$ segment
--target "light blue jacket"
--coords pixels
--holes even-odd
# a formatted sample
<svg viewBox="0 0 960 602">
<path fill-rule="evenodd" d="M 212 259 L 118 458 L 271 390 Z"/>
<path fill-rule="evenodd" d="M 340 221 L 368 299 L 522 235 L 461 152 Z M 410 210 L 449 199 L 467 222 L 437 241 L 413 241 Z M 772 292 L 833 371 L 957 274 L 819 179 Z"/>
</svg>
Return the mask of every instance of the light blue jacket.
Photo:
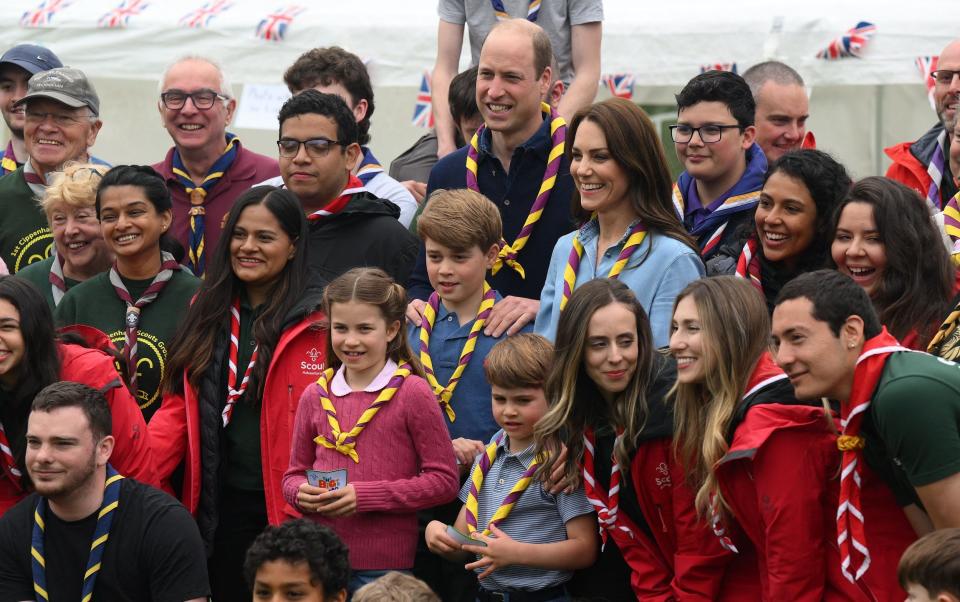
<svg viewBox="0 0 960 602">
<path fill-rule="evenodd" d="M 654 344 L 658 347 L 666 346 L 669 342 L 672 307 L 676 297 L 688 283 L 705 275 L 704 267 L 698 254 L 681 242 L 666 235 L 650 231 L 640 247 L 636 249 L 618 278 L 633 291 L 650 318 Z M 599 224 L 592 219 L 577 231 L 564 236 L 557 241 L 552 254 L 535 324 L 535 332 L 553 341 L 556 336 L 563 290 L 563 276 L 574 238 L 577 234 L 584 247 L 576 281 L 575 288 L 593 279 L 607 277 L 626 241 L 631 224 L 620 240 L 606 251 L 597 266 L 597 249 L 599 238 Z"/>
</svg>

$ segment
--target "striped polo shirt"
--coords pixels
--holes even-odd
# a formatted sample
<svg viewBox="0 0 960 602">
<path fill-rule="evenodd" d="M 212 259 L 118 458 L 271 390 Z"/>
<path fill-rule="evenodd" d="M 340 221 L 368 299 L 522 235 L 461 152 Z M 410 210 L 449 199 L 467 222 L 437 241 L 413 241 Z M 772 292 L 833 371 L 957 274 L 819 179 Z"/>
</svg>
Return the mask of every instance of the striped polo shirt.
<svg viewBox="0 0 960 602">
<path fill-rule="evenodd" d="M 530 544 L 554 543 L 566 539 L 566 522 L 579 516 L 592 513 L 593 509 L 587 500 L 582 487 L 569 494 L 550 495 L 539 480 L 535 480 L 521 495 L 506 519 L 497 526 L 513 539 Z M 509 438 L 504 435 L 498 445 L 496 458 L 484 480 L 478 496 L 478 528 L 482 531 L 511 490 L 534 460 L 534 445 L 518 453 L 509 452 Z M 573 572 L 542 569 L 515 565 L 499 569 L 479 582 L 486 589 L 492 591 L 512 590 L 537 591 L 563 584 L 571 578 Z M 458 497 L 465 503 L 472 481 L 467 478 Z M 478 469 L 480 454 L 474 462 L 471 472 Z M 501 436 L 501 430 L 492 440 Z M 483 569 L 475 569 L 478 575 Z"/>
</svg>

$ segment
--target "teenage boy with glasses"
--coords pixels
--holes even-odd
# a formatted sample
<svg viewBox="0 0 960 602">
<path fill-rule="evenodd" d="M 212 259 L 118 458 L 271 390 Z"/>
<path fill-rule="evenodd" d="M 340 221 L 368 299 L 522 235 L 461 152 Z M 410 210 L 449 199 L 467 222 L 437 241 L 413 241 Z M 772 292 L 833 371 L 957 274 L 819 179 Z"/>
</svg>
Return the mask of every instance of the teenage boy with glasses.
<svg viewBox="0 0 960 602">
<path fill-rule="evenodd" d="M 225 131 L 236 110 L 236 101 L 220 67 L 209 59 L 198 57 L 188 57 L 179 60 L 166 69 L 160 83 L 160 93 L 157 106 L 164 126 L 174 143 L 163 161 L 153 165 L 154 169 L 164 177 L 173 199 L 173 221 L 170 232 L 188 251 L 188 265 L 196 275 L 202 277 L 205 271 L 206 257 L 217 247 L 225 215 L 237 197 L 258 182 L 277 176 L 280 172 L 276 160 L 245 149 L 235 135 Z"/>
<path fill-rule="evenodd" d="M 678 216 L 690 234 L 696 238 L 709 275 L 710 260 L 719 248 L 738 239 L 741 225 L 750 221 L 757 203 L 767 162 L 762 149 L 755 143 L 756 131 L 754 125 L 755 103 L 749 87 L 742 77 L 728 72 L 710 71 L 693 78 L 676 96 L 678 107 L 678 123 L 670 128 L 677 155 L 685 169 L 674 186 L 673 199 Z"/>
<path fill-rule="evenodd" d="M 294 96 L 283 105 L 279 113 L 280 131 L 278 145 L 280 170 L 284 185 L 299 198 L 309 220 L 309 265 L 312 277 L 324 285 L 351 268 L 365 266 L 382 268 L 397 282 L 405 282 L 415 261 L 418 248 L 417 239 L 397 220 L 400 210 L 392 203 L 386 203 L 366 190 L 352 170 L 361 155 L 358 126 L 353 113 L 341 97 L 308 89 Z"/>
</svg>

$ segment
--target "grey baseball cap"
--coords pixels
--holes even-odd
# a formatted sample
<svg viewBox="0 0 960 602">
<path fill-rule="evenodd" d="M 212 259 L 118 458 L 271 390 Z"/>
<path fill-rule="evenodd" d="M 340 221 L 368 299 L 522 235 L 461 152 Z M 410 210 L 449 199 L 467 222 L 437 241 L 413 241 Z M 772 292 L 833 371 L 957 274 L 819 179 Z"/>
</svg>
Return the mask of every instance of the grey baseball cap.
<svg viewBox="0 0 960 602">
<path fill-rule="evenodd" d="M 0 64 L 7 63 L 15 65 L 24 69 L 32 75 L 46 70 L 63 67 L 63 65 L 59 58 L 50 50 L 41 46 L 30 44 L 20 44 L 9 49 L 0 56 Z"/>
<path fill-rule="evenodd" d="M 95 90 L 83 72 L 77 69 L 68 67 L 60 67 L 37 73 L 31 77 L 28 83 L 28 93 L 14 104 L 16 108 L 32 98 L 48 98 L 62 103 L 72 108 L 89 107 L 94 115 L 99 115 L 99 98 Z"/>
</svg>

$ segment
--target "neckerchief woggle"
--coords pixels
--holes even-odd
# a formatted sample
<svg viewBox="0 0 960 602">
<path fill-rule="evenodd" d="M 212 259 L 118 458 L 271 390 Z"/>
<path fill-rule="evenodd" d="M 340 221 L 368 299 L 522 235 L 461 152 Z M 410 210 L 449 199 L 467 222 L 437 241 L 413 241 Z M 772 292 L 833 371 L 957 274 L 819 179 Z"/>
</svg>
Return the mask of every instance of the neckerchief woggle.
<svg viewBox="0 0 960 602">
<path fill-rule="evenodd" d="M 231 317 L 230 346 L 228 364 L 227 396 L 225 405 L 222 411 L 222 420 L 224 428 L 229 425 L 236 402 L 243 396 L 247 388 L 252 371 L 257 359 L 259 346 L 255 346 L 240 383 L 237 385 L 238 373 L 238 358 L 240 331 L 240 305 L 239 296 L 233 300 L 230 310 Z"/>
<path fill-rule="evenodd" d="M 607 278 L 618 279 L 633 253 L 641 246 L 646 237 L 647 233 L 645 226 L 641 221 L 637 221 L 629 227 L 626 240 L 614 264 L 607 275 Z M 562 312 L 574 290 L 582 256 L 584 252 L 584 245 L 579 241 L 579 231 L 574 236 L 571 249 L 563 275 L 564 282 L 560 306 Z"/>
<path fill-rule="evenodd" d="M 379 174 L 384 172 L 384 168 L 368 148 L 364 147 L 362 149 L 363 153 L 357 170 L 356 175 L 360 182 L 365 186 L 374 178 Z"/>
<path fill-rule="evenodd" d="M 952 361 L 958 360 L 957 347 L 952 347 L 951 350 L 941 349 L 941 345 L 947 342 L 951 335 L 955 332 L 960 321 L 960 303 L 958 303 L 939 327 L 937 332 L 928 345 L 927 352 L 933 355 Z M 945 354 L 946 350 L 951 352 Z"/>
<path fill-rule="evenodd" d="M 101 563 L 114 517 L 119 504 L 121 484 L 124 478 L 108 463 L 106 469 L 106 477 L 103 500 L 99 509 L 95 528 L 82 584 L 80 602 L 91 602 L 97 577 L 101 567 Z M 40 497 L 35 509 L 31 543 L 31 564 L 34 587 L 37 602 L 45 602 L 49 601 L 46 578 L 45 554 L 45 523 L 47 503 L 46 498 Z"/>
<path fill-rule="evenodd" d="M 470 476 L 471 482 L 464 510 L 470 536 L 479 531 L 478 519 L 479 515 L 479 494 L 486 476 L 496 458 L 500 445 L 506 435 L 501 431 L 494 441 L 487 446 Z M 540 465 L 535 457 L 526 470 L 501 503 L 482 532 L 484 536 L 491 535 L 491 525 L 497 525 L 508 517 L 521 495 L 533 482 L 533 476 Z"/>
<path fill-rule="evenodd" d="M 321 434 L 314 438 L 314 442 L 329 449 L 333 449 L 359 463 L 359 458 L 355 447 L 359 436 L 381 408 L 391 400 L 402 385 L 406 377 L 410 375 L 411 369 L 409 364 L 403 363 L 395 370 L 388 383 L 371 405 L 364 411 L 350 431 L 343 432 L 336 415 L 336 410 L 330 398 L 328 384 L 332 379 L 335 371 L 331 368 L 325 371 L 317 382 L 319 389 L 321 405 L 326 415 L 330 430 L 332 441 L 326 436 Z"/>
<path fill-rule="evenodd" d="M 204 240 L 205 226 L 205 209 L 204 204 L 207 195 L 220 180 L 235 160 L 239 149 L 239 140 L 234 134 L 226 133 L 226 146 L 207 174 L 199 184 L 195 183 L 188 173 L 180 155 L 179 150 L 175 149 L 172 158 L 172 172 L 183 186 L 191 204 L 189 212 L 190 219 L 189 224 L 188 256 L 191 270 L 198 277 L 203 278 L 205 271 L 205 244 Z"/>
<path fill-rule="evenodd" d="M 511 19 L 504 6 L 502 0 L 490 0 L 497 20 L 500 21 Z M 541 0 L 528 0 L 528 8 L 526 16 L 526 20 L 533 22 L 537 21 Z"/>
<path fill-rule="evenodd" d="M 434 391 L 442 408 L 451 422 L 455 421 L 456 415 L 450 403 L 454 391 L 472 357 L 478 338 L 494 306 L 496 293 L 485 281 L 482 288 L 483 296 L 475 319 L 459 357 L 458 363 L 447 384 L 441 385 L 435 375 L 429 348 L 431 335 L 440 306 L 440 298 L 436 292 L 432 293 L 424 309 L 424 313 L 419 337 L 420 341 L 419 358 L 426 374 L 426 379 Z"/>
<path fill-rule="evenodd" d="M 764 175 L 767 169 L 767 162 L 762 150 L 755 142 L 747 152 L 747 164 L 744 173 L 734 186 L 705 207 L 709 213 L 704 217 L 694 219 L 693 213 L 690 217 L 693 223 L 689 222 L 686 212 L 687 200 L 696 194 L 696 180 L 685 171 L 681 173 L 673 188 L 673 203 L 677 215 L 689 233 L 697 239 L 702 258 L 706 259 L 715 252 L 729 220 L 734 214 L 746 211 L 752 211 L 758 203 Z"/>
<path fill-rule="evenodd" d="M 590 427 L 586 427 L 583 434 L 584 444 L 582 476 L 584 480 L 584 491 L 587 499 L 597 512 L 602 548 L 606 543 L 609 531 L 616 529 L 623 531 L 633 539 L 633 531 L 621 521 L 618 521 L 619 511 L 619 498 L 621 475 L 620 467 L 615 453 L 611 453 L 611 471 L 608 491 L 605 495 L 599 487 L 595 479 L 595 441 L 594 430 Z M 614 444 L 615 449 L 618 440 L 623 436 L 622 430 L 618 429 Z"/>
<path fill-rule="evenodd" d="M 857 360 L 849 399 L 841 402 L 841 433 L 837 440 L 837 446 L 841 453 L 840 489 L 837 518 L 837 539 L 840 555 L 842 574 L 850 581 L 856 583 L 870 567 L 871 559 L 866 540 L 861 500 L 862 463 L 865 440 L 860 434 L 862 423 L 871 404 L 873 395 L 882 376 L 886 362 L 892 353 L 910 350 L 900 345 L 898 341 L 883 328 L 882 332 L 866 342 Z"/>
<path fill-rule="evenodd" d="M 512 245 L 501 239 L 499 252 L 491 272 L 494 276 L 505 263 L 525 279 L 525 271 L 517 259 L 518 255 L 524 247 L 533 231 L 535 225 L 540 219 L 555 185 L 565 147 L 566 124 L 563 118 L 547 103 L 541 101 L 541 112 L 544 119 L 549 119 L 552 143 L 539 192 L 521 229 Z M 479 128 L 470 141 L 467 151 L 466 166 L 466 188 L 482 193 L 479 187 L 478 176 L 479 141 L 486 129 L 485 123 Z"/>
<path fill-rule="evenodd" d="M 308 221 L 313 222 L 318 222 L 326 218 L 337 214 L 344 209 L 351 199 L 354 194 L 361 192 L 365 190 L 361 181 L 357 176 L 350 174 L 345 188 L 338 197 L 330 202 L 321 209 L 315 211 L 307 216 Z"/>
</svg>

